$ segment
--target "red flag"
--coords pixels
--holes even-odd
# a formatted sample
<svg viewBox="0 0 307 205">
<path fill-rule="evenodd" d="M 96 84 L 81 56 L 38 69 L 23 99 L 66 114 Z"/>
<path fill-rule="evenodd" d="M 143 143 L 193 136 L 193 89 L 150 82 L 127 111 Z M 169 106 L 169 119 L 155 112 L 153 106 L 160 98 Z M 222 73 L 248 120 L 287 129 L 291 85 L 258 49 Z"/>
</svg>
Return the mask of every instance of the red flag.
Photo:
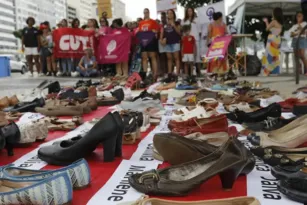
<svg viewBox="0 0 307 205">
<path fill-rule="evenodd" d="M 129 31 L 122 30 L 117 32 L 113 32 L 113 34 L 108 34 L 100 37 L 99 44 L 99 49 L 98 56 L 99 54 L 98 62 L 101 64 L 109 64 L 127 62 L 129 58 L 129 55 L 131 43 L 131 35 Z"/>
<path fill-rule="evenodd" d="M 93 43 L 95 31 L 87 31 L 82 29 L 70 28 L 61 28 L 59 29 L 58 29 L 53 32 L 54 48 L 54 53 L 56 58 L 82 58 L 83 55 L 84 57 L 84 49 L 88 48 L 89 47 L 93 48 Z"/>
</svg>

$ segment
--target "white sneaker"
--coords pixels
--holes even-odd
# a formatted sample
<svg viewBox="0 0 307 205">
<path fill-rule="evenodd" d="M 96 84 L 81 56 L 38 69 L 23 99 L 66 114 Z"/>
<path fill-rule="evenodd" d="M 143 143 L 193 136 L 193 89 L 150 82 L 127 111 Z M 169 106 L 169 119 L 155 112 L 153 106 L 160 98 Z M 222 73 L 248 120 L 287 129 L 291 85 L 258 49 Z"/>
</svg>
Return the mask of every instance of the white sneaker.
<svg viewBox="0 0 307 205">
<path fill-rule="evenodd" d="M 38 73 L 37 72 L 33 72 L 33 77 L 36 77 L 34 78 L 38 77 Z"/>
<path fill-rule="evenodd" d="M 38 77 L 42 77 L 46 75 L 44 73 L 40 73 L 39 72 Z"/>
<path fill-rule="evenodd" d="M 56 76 L 59 77 L 61 77 L 63 75 L 60 71 L 58 72 L 57 72 Z"/>
<path fill-rule="evenodd" d="M 26 75 L 29 77 L 33 77 L 33 72 L 32 74 L 29 70 L 29 73 L 28 71 Z"/>
<path fill-rule="evenodd" d="M 71 73 L 72 77 L 79 77 L 81 75 L 77 72 L 73 72 Z"/>
</svg>

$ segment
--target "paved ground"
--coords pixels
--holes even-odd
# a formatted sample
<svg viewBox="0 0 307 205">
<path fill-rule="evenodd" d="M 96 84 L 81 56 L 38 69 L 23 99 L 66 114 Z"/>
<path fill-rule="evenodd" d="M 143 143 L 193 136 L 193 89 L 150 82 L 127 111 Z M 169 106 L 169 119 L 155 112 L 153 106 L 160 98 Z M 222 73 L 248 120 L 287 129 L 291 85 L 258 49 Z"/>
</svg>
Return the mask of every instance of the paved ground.
<svg viewBox="0 0 307 205">
<path fill-rule="evenodd" d="M 12 73 L 12 77 L 4 78 L 0 79 L 0 97 L 5 96 L 10 96 L 16 94 L 21 94 L 27 92 L 32 89 L 39 85 L 42 80 L 49 79 L 55 79 L 59 81 L 61 85 L 73 85 L 79 79 L 73 78 L 62 78 L 46 77 L 30 78 L 25 76 L 18 73 Z M 272 89 L 278 90 L 282 96 L 287 97 L 291 96 L 291 93 L 298 88 L 307 85 L 307 77 L 301 75 L 301 80 L 300 85 L 296 85 L 293 77 L 289 75 L 288 76 L 268 77 L 240 77 L 239 80 L 258 81 L 263 84 L 263 87 L 269 87 Z"/>
</svg>

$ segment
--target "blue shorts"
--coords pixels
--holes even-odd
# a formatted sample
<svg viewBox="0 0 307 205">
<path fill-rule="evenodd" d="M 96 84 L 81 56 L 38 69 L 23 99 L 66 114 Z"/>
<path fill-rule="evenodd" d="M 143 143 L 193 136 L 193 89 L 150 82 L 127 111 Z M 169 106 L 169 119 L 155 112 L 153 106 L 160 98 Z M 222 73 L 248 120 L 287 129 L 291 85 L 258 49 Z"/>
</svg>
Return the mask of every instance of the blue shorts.
<svg viewBox="0 0 307 205">
<path fill-rule="evenodd" d="M 307 38 L 305 37 L 301 37 L 299 40 L 299 45 L 298 49 L 307 49 Z M 293 38 L 292 43 L 292 47 L 295 48 L 296 48 L 297 44 L 298 38 Z"/>
<path fill-rule="evenodd" d="M 173 53 L 181 51 L 180 50 L 180 44 L 178 43 L 176 44 L 169 44 L 165 45 L 164 50 L 166 53 Z"/>
</svg>

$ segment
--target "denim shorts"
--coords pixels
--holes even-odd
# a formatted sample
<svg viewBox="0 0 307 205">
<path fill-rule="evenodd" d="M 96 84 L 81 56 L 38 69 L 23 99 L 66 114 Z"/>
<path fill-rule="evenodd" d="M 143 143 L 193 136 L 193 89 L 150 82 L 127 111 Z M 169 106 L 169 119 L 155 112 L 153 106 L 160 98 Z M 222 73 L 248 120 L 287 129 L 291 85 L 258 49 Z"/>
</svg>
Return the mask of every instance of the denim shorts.
<svg viewBox="0 0 307 205">
<path fill-rule="evenodd" d="M 180 50 L 180 44 L 178 43 L 176 44 L 169 44 L 165 45 L 164 50 L 166 53 L 173 53 L 181 51 Z"/>
<path fill-rule="evenodd" d="M 301 37 L 299 40 L 299 45 L 298 49 L 307 49 L 307 37 Z M 292 43 L 292 47 L 295 48 L 296 48 L 297 44 L 298 38 L 293 38 Z"/>
</svg>

